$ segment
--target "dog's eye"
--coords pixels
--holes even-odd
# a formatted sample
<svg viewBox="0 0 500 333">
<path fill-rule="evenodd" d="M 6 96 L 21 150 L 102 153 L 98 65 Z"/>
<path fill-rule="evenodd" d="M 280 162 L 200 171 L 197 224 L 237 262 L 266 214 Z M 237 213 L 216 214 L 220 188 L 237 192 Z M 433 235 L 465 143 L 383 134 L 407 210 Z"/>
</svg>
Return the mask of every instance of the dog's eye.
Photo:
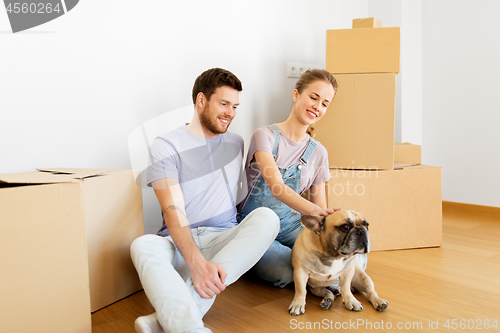
<svg viewBox="0 0 500 333">
<path fill-rule="evenodd" d="M 363 221 L 362 225 L 367 229 L 368 229 L 369 223 L 368 223 L 365 221 Z"/>
<path fill-rule="evenodd" d="M 346 232 L 350 230 L 350 225 L 348 224 L 343 224 L 345 225 L 341 225 L 340 228 L 343 232 Z"/>
</svg>

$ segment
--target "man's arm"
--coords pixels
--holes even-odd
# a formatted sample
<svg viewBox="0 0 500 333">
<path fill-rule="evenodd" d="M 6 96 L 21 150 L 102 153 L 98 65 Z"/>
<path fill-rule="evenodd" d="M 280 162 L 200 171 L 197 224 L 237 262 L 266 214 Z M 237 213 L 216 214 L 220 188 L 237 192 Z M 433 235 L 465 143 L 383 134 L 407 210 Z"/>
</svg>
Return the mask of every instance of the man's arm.
<svg viewBox="0 0 500 333">
<path fill-rule="evenodd" d="M 176 179 L 171 178 L 157 180 L 152 183 L 153 188 L 158 199 L 164 215 L 165 223 L 174 242 L 181 253 L 191 272 L 191 276 L 193 283 L 195 289 L 202 298 L 211 298 L 225 289 L 224 282 L 227 274 L 221 265 L 207 261 L 198 248 L 192 237 L 189 224 L 185 212 L 184 199 L 179 185 Z"/>
</svg>

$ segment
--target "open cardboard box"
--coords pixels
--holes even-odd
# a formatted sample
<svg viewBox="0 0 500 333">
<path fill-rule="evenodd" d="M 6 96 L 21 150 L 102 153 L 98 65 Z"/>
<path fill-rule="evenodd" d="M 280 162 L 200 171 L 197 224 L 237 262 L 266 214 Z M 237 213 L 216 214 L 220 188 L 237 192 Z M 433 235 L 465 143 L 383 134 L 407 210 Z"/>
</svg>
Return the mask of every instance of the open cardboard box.
<svg viewBox="0 0 500 333">
<path fill-rule="evenodd" d="M 360 212 L 366 219 L 369 224 L 371 251 L 405 249 L 440 246 L 442 242 L 442 208 L 441 185 L 441 168 L 421 165 L 416 166 L 403 166 L 393 170 L 354 170 L 330 169 L 332 178 L 326 184 L 328 208 L 338 207 L 347 210 L 355 210 Z"/>
<path fill-rule="evenodd" d="M 0 201 L 2 205 L 0 212 L 0 249 L 3 254 L 0 263 L 2 305 L 0 309 L 0 323 L 4 332 L 91 332 L 90 313 L 142 289 L 130 258 L 129 247 L 132 241 L 143 233 L 142 201 L 141 188 L 136 185 L 137 172 L 129 170 L 73 169 L 54 168 L 25 173 L 0 175 Z"/>
</svg>

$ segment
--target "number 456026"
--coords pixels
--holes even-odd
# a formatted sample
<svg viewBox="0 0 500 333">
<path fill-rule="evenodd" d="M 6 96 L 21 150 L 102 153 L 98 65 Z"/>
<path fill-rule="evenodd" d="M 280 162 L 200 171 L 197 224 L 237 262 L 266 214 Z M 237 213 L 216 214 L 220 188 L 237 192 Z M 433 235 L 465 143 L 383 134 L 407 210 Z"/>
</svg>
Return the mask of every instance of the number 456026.
<svg viewBox="0 0 500 333">
<path fill-rule="evenodd" d="M 59 13 L 63 10 L 60 7 L 60 3 L 58 3 L 54 6 L 50 3 L 9 3 L 6 9 L 8 13 L 16 13 L 14 14 L 22 13 L 26 14 L 27 13 L 37 14 L 38 13 L 42 14 L 46 13 L 49 14 L 53 12 Z"/>
<path fill-rule="evenodd" d="M 444 327 L 448 329 L 498 329 L 498 323 L 496 318 L 492 323 L 489 319 L 476 319 L 478 320 L 470 319 L 469 320 L 463 319 L 460 320 L 456 319 L 449 319 L 445 322 Z"/>
</svg>

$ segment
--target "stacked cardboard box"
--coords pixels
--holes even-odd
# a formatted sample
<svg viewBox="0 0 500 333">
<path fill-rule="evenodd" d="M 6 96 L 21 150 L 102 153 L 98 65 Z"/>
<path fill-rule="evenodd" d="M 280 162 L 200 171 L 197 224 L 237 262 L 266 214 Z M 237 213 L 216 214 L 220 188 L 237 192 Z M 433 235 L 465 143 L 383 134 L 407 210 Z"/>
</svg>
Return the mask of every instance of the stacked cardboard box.
<svg viewBox="0 0 500 333">
<path fill-rule="evenodd" d="M 91 312 L 99 309 L 141 289 L 141 285 L 130 258 L 129 247 L 132 241 L 143 233 L 142 203 L 141 188 L 134 182 L 139 173 L 128 170 L 67 169 L 59 168 L 25 173 L 0 175 L 0 200 L 2 207 L 0 211 L 0 293 L 3 299 L 0 308 L 1 332 L 91 332 Z"/>
<path fill-rule="evenodd" d="M 441 195 L 441 168 L 420 165 L 420 145 L 394 143 L 396 76 L 399 72 L 400 44 L 399 28 L 381 28 L 378 20 L 372 18 L 353 20 L 353 29 L 327 30 L 326 69 L 336 77 L 339 88 L 324 117 L 315 124 L 316 137 L 328 150 L 329 165 L 332 177 L 327 185 L 328 206 L 357 210 L 363 214 L 370 224 L 371 250 L 385 250 L 439 246 L 442 238 Z"/>
</svg>

